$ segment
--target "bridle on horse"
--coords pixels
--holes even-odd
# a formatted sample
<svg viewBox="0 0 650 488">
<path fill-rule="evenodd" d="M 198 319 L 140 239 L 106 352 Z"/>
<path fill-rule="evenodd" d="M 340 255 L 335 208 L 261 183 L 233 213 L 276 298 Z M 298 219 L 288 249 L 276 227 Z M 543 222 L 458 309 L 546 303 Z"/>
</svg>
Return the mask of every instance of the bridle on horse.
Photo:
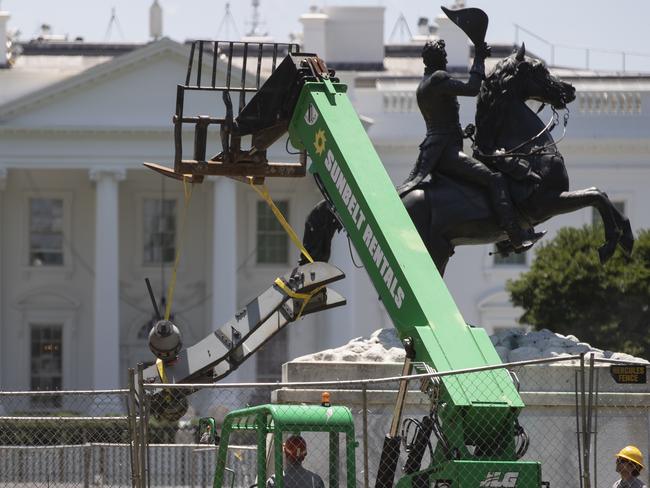
<svg viewBox="0 0 650 488">
<path fill-rule="evenodd" d="M 494 159 L 505 157 L 523 157 L 533 155 L 552 155 L 558 153 L 557 144 L 565 138 L 568 121 L 571 113 L 565 104 L 563 119 L 563 131 L 560 138 L 547 143 L 542 146 L 532 148 L 529 152 L 516 152 L 521 148 L 533 142 L 539 138 L 545 133 L 551 133 L 557 125 L 560 117 L 558 111 L 551 105 L 552 114 L 549 121 L 540 132 L 521 143 L 513 148 L 504 151 L 497 154 L 487 154 L 480 150 L 472 136 L 474 132 L 475 128 L 465 130 L 465 136 L 472 140 L 472 148 L 474 152 L 482 157 Z M 546 104 L 543 102 L 535 114 L 539 114 L 544 108 Z M 554 150 L 545 151 L 550 148 Z"/>
</svg>

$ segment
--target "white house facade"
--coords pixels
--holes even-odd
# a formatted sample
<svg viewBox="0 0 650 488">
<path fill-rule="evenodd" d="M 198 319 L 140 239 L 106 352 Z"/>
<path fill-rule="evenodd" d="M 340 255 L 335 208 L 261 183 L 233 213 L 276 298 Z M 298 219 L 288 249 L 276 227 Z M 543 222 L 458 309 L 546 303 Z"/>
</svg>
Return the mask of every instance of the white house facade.
<svg viewBox="0 0 650 488">
<path fill-rule="evenodd" d="M 177 85 L 184 76 L 189 50 L 186 45 L 165 38 L 142 46 L 125 46 L 119 54 L 106 47 L 79 46 L 64 53 L 61 46 L 26 47 L 10 68 L 0 69 L 0 376 L 0 389 L 113 388 L 126 384 L 128 367 L 154 360 L 146 341 L 153 313 L 144 280 L 149 277 L 159 301 L 170 281 L 175 254 L 182 249 L 172 312 L 186 344 L 192 344 L 228 320 L 238 308 L 265 289 L 297 260 L 298 252 L 274 220 L 267 206 L 251 188 L 226 178 L 209 179 L 193 188 L 185 223 L 182 218 L 186 201 L 182 184 L 144 169 L 144 160 L 171 165 L 173 146 L 171 118 Z M 573 189 L 598 186 L 623 208 L 635 230 L 650 227 L 650 136 L 650 75 L 592 73 L 558 69 L 557 73 L 578 88 L 565 141 L 559 146 L 566 161 Z M 352 57 L 354 15 L 366 19 L 367 39 L 383 28 L 383 9 L 330 7 L 304 18 L 305 41 L 320 43 L 341 76 L 377 150 L 395 184 L 404 179 L 415 160 L 425 130 L 413 96 L 422 68 L 415 47 L 387 47 L 384 52 L 361 44 L 358 58 Z M 346 307 L 304 318 L 280 334 L 235 374 L 236 380 L 279 379 L 281 363 L 300 355 L 332 347 L 391 324 L 363 269 L 356 268 L 347 239 L 342 234 L 335 237 L 332 261 L 348 274 L 335 288 L 349 300 Z M 444 278 L 467 322 L 494 330 L 516 326 L 519 313 L 509 302 L 504 283 L 527 269 L 532 255 L 513 262 L 494 260 L 489 246 L 458 247 Z M 322 198 L 310 178 L 266 181 L 272 196 L 298 234 L 311 207 Z M 547 222 L 548 240 L 562 225 L 581 226 L 592 222 L 592 211 L 587 209 Z M 472 122 L 474 100 L 461 100 L 461 121 Z M 272 148 L 269 160 L 286 158 L 284 140 Z M 219 112 L 221 100 L 206 100 L 194 108 Z M 459 63 L 467 68 L 470 49 Z"/>
</svg>

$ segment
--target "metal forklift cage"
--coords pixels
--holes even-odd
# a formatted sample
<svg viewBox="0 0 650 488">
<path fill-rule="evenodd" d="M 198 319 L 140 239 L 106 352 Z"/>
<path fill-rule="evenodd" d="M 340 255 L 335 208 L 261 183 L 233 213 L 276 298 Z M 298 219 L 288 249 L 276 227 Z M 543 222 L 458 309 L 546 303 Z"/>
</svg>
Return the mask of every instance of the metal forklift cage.
<svg viewBox="0 0 650 488">
<path fill-rule="evenodd" d="M 254 97 L 259 91 L 264 79 L 274 73 L 278 65 L 278 59 L 283 60 L 287 54 L 299 52 L 299 45 L 292 43 L 275 43 L 196 40 L 191 42 L 190 53 L 184 83 L 177 85 L 175 110 L 173 117 L 174 133 L 174 170 L 155 163 L 144 163 L 147 167 L 172 178 L 200 183 L 206 175 L 223 175 L 239 178 L 252 175 L 259 182 L 265 177 L 277 176 L 290 177 L 300 177 L 306 174 L 306 151 L 299 151 L 299 162 L 268 162 L 265 150 L 286 132 L 286 126 L 275 127 L 272 132 L 259 135 L 239 126 L 238 119 L 247 103 L 247 94 Z M 217 92 L 221 94 L 226 113 L 221 116 L 186 114 L 185 102 L 187 91 Z M 213 157 L 207 158 L 208 127 L 218 125 L 222 151 Z M 183 159 L 183 130 L 186 124 L 194 124 L 193 154 L 191 159 Z M 241 137 L 252 134 L 252 144 L 249 150 L 241 150 Z M 231 93 L 237 94 L 237 111 L 235 116 Z M 233 59 L 236 68 L 241 68 L 241 77 L 233 76 Z M 270 70 L 266 74 L 262 69 L 264 64 L 268 67 L 270 61 Z M 248 68 L 255 62 L 254 77 Z"/>
<path fill-rule="evenodd" d="M 327 487 L 339 487 L 339 434 L 345 435 L 345 472 L 346 486 L 355 486 L 356 470 L 355 450 L 358 444 L 355 438 L 354 420 L 350 409 L 344 406 L 284 405 L 268 404 L 243 409 L 231 412 L 224 419 L 217 458 L 217 468 L 215 472 L 214 487 L 223 487 L 230 434 L 239 431 L 254 431 L 257 437 L 257 480 L 267 480 L 267 434 L 272 435 L 275 445 L 282 446 L 284 434 L 311 432 L 323 432 L 329 434 L 329 477 Z M 281 450 L 274 450 L 272 459 L 276 480 L 276 486 L 284 487 L 283 470 L 283 462 Z"/>
</svg>

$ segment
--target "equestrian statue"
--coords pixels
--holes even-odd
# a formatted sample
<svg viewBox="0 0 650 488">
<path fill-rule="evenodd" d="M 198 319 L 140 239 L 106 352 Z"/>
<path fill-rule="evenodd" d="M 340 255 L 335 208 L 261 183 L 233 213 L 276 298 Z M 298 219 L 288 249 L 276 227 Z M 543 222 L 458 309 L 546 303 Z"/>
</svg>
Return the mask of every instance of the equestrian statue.
<svg viewBox="0 0 650 488">
<path fill-rule="evenodd" d="M 554 216 L 575 211 L 590 206 L 597 209 L 604 223 L 605 242 L 598 250 L 601 262 L 606 262 L 613 254 L 618 244 L 627 255 L 631 253 L 634 241 L 630 223 L 615 207 L 605 193 L 595 188 L 571 191 L 564 161 L 551 132 L 559 120 L 558 110 L 565 110 L 564 127 L 568 120 L 567 104 L 575 99 L 575 88 L 552 75 L 542 61 L 526 56 L 524 44 L 511 55 L 499 61 L 489 75 L 485 76 L 484 60 L 490 55 L 490 48 L 484 40 L 488 22 L 487 14 L 476 8 L 449 10 L 442 7 L 445 14 L 467 34 L 475 46 L 475 54 L 468 81 L 455 78 L 447 71 L 447 60 L 444 40 L 427 42 L 422 51 L 424 74 L 416 92 L 416 99 L 426 125 L 426 134 L 416 162 L 407 179 L 397 190 L 439 272 L 443 274 L 449 259 L 458 245 L 495 243 L 498 253 L 505 256 L 529 250 L 545 233 L 535 231 L 534 227 Z M 342 228 L 330 204 L 325 200 L 316 205 L 306 220 L 303 243 L 314 259 L 325 261 L 329 259 L 334 232 Z M 478 96 L 474 125 L 461 130 L 457 96 Z M 546 124 L 537 115 L 546 104 L 552 108 L 552 120 Z M 463 137 L 472 138 L 472 157 L 463 152 Z M 536 113 L 527 104 L 528 99 L 542 102 Z"/>
</svg>

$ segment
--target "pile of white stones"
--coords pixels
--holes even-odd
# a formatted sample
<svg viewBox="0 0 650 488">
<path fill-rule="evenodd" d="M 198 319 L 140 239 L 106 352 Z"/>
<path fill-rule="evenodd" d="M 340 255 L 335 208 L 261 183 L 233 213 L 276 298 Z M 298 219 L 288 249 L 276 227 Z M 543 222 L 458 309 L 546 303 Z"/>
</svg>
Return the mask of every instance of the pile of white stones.
<svg viewBox="0 0 650 488">
<path fill-rule="evenodd" d="M 317 361 L 340 362 L 403 362 L 405 355 L 403 346 L 397 335 L 396 330 L 392 328 L 378 329 L 368 338 L 360 337 L 353 339 L 346 344 L 338 348 L 325 350 L 297 358 L 293 361 Z"/>
<path fill-rule="evenodd" d="M 490 337 L 492 342 L 502 361 L 507 362 L 513 362 L 544 358 L 564 357 L 584 353 L 594 353 L 595 358 L 603 358 L 628 361 L 632 360 L 648 362 L 628 354 L 602 350 L 591 346 L 572 335 L 565 336 L 546 329 L 528 332 L 519 329 L 498 332 Z M 338 348 L 326 350 L 295 359 L 295 361 L 363 362 L 404 362 L 404 350 L 395 329 L 391 328 L 376 330 L 369 338 L 358 337 Z"/>
<path fill-rule="evenodd" d="M 575 335 L 564 335 L 555 333 L 547 329 L 536 331 L 527 332 L 515 329 L 498 332 L 490 337 L 490 338 L 503 362 L 512 362 L 546 358 L 563 357 L 585 353 L 594 353 L 594 358 L 601 358 L 628 361 L 641 359 L 625 353 L 608 351 L 596 348 L 585 342 L 581 342 Z"/>
</svg>

